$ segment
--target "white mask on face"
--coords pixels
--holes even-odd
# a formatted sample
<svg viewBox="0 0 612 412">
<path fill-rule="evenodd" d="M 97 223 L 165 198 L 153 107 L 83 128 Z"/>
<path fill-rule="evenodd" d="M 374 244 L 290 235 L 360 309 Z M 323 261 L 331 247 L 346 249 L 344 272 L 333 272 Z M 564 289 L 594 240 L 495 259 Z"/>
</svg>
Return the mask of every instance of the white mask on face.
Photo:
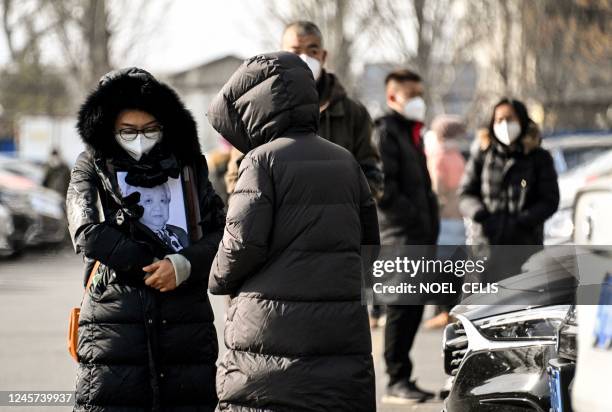
<svg viewBox="0 0 612 412">
<path fill-rule="evenodd" d="M 507 146 L 511 145 L 519 137 L 521 130 L 521 128 L 519 123 L 515 121 L 506 122 L 505 120 L 499 123 L 494 123 L 493 130 L 496 137 L 501 143 Z"/>
<path fill-rule="evenodd" d="M 299 56 L 307 65 L 313 74 L 315 81 L 320 77 L 321 71 L 321 63 L 316 59 L 306 54 L 300 54 Z"/>
<path fill-rule="evenodd" d="M 404 105 L 403 110 L 403 115 L 408 119 L 420 122 L 423 122 L 425 118 L 426 106 L 425 102 L 423 98 L 419 96 L 407 100 Z"/>
<path fill-rule="evenodd" d="M 155 138 L 148 138 L 140 134 L 132 141 L 128 141 L 124 139 L 118 134 L 115 135 L 115 138 L 119 145 L 133 158 L 138 161 L 142 156 L 144 154 L 149 153 L 154 146 L 161 140 L 162 133 L 160 131 Z"/>
</svg>

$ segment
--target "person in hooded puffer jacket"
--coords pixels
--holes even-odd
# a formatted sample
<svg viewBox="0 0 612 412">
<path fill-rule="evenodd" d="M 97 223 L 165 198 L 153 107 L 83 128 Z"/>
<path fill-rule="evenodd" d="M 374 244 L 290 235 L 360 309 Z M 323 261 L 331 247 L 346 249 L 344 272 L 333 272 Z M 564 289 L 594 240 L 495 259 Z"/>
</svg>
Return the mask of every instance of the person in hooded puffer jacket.
<svg viewBox="0 0 612 412">
<path fill-rule="evenodd" d="M 142 69 L 130 68 L 107 73 L 82 105 L 78 117 L 78 131 L 87 148 L 78 158 L 72 171 L 67 197 L 67 212 L 70 232 L 77 253 L 81 253 L 86 261 L 84 285 L 96 261 L 100 262 L 83 298 L 78 327 L 78 365 L 74 411 L 213 411 L 216 406 L 215 379 L 218 350 L 212 310 L 206 292 L 210 267 L 222 234 L 224 215 L 222 202 L 212 189 L 205 160 L 199 146 L 195 122 L 174 91 Z M 123 197 L 116 172 L 127 172 L 125 182 L 137 187 L 155 187 L 166 184 L 169 177 L 177 178 L 185 165 L 192 169 L 194 203 L 190 220 L 202 228 L 203 236 L 193 236 L 189 245 L 176 251 L 138 227 L 144 209 L 139 203 L 139 191 Z"/>
<path fill-rule="evenodd" d="M 367 309 L 361 302 L 361 244 L 380 244 L 375 204 L 360 166 L 349 151 L 318 136 L 318 97 L 313 76 L 307 65 L 294 53 L 280 52 L 256 56 L 246 61 L 230 79 L 209 107 L 208 116 L 211 125 L 235 147 L 246 154 L 240 165 L 239 177 L 229 207 L 224 235 L 211 269 L 209 285 L 211 293 L 231 295 L 225 323 L 225 343 L 228 350 L 218 364 L 217 389 L 220 411 L 375 411 L 375 382 Z"/>
<path fill-rule="evenodd" d="M 473 152 L 468 161 L 464 175 L 458 191 L 460 198 L 459 207 L 462 215 L 470 220 L 468 239 L 468 244 L 477 245 L 543 245 L 543 224 L 557 209 L 559 201 L 559 191 L 556 173 L 551 155 L 541 147 L 541 138 L 537 125 L 529 118 L 526 107 L 521 101 L 503 97 L 494 107 L 488 128 L 478 134 L 479 148 Z"/>
</svg>

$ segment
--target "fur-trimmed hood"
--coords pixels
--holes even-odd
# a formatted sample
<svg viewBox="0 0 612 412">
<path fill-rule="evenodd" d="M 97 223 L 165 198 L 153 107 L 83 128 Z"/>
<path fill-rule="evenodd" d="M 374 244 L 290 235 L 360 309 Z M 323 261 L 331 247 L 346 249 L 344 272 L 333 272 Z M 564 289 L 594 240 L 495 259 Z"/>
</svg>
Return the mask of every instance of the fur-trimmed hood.
<svg viewBox="0 0 612 412">
<path fill-rule="evenodd" d="M 125 109 L 137 109 L 147 112 L 157 119 L 163 127 L 162 147 L 172 153 L 181 161 L 191 161 L 201 156 L 196 124 L 193 117 L 174 90 L 156 79 L 147 71 L 134 67 L 111 71 L 101 78 L 97 87 L 91 92 L 82 105 L 78 114 L 77 128 L 83 142 L 95 155 L 107 158 L 125 155 L 123 150 L 114 139 L 114 126 L 118 115 Z"/>
<path fill-rule="evenodd" d="M 542 137 L 539 128 L 534 122 L 530 122 L 526 132 L 518 141 L 521 145 L 523 154 L 527 154 L 541 146 Z M 484 151 L 488 149 L 493 142 L 500 144 L 494 136 L 491 136 L 489 130 L 485 128 L 477 130 L 477 137 L 479 144 L 480 150 Z"/>
</svg>

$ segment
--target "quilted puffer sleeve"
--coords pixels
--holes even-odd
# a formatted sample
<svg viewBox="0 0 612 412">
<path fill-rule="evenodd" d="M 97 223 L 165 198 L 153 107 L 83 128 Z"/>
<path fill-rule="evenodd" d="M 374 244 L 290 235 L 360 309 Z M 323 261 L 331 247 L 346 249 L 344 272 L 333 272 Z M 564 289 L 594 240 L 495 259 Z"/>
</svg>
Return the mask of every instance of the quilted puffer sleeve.
<svg viewBox="0 0 612 412">
<path fill-rule="evenodd" d="M 209 289 L 212 294 L 232 294 L 241 286 L 245 279 L 254 274 L 265 263 L 268 252 L 268 241 L 273 221 L 274 190 L 268 167 L 261 161 L 248 154 L 241 163 L 238 180 L 229 207 L 223 237 L 212 265 L 209 280 Z"/>
<path fill-rule="evenodd" d="M 69 228 L 76 253 L 82 253 L 88 258 L 99 261 L 117 272 L 142 277 L 144 273 L 141 268 L 152 263 L 154 258 L 153 251 L 146 244 L 133 240 L 117 228 L 104 221 L 99 195 L 98 178 L 93 166 L 93 161 L 89 153 L 84 152 L 78 158 L 71 174 L 66 203 Z"/>
</svg>

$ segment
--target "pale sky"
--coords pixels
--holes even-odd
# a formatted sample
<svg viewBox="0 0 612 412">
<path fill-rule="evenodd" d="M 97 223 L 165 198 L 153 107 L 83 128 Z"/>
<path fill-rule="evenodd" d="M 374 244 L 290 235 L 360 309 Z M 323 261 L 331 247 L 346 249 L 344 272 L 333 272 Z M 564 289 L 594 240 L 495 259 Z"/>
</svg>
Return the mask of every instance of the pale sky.
<svg viewBox="0 0 612 412">
<path fill-rule="evenodd" d="M 116 67 L 136 66 L 143 67 L 156 74 L 178 71 L 190 68 L 219 57 L 232 54 L 245 58 L 262 52 L 273 51 L 279 47 L 282 27 L 279 22 L 266 16 L 265 0 L 145 0 L 149 6 L 145 13 L 135 7 L 141 2 L 125 0 L 110 0 L 111 9 L 115 14 L 119 13 L 123 15 L 122 23 L 116 36 L 117 44 L 116 50 L 123 50 L 125 45 L 131 37 L 128 33 L 135 27 L 144 27 L 148 34 L 129 55 L 113 55 L 113 62 Z M 367 61 L 380 61 L 385 59 L 386 49 L 383 43 L 372 50 L 365 49 L 352 63 L 357 64 Z M 44 42 L 43 57 L 46 62 L 61 63 L 62 54 L 58 42 Z M 8 61 L 8 51 L 2 31 L 0 29 L 0 66 Z M 20 6 L 27 7 L 25 0 Z M 280 2 L 281 6 L 289 4 Z"/>
<path fill-rule="evenodd" d="M 266 50 L 264 33 L 272 32 L 271 38 L 280 36 L 280 28 L 273 24 L 266 27 L 260 2 L 256 0 L 146 0 L 151 2 L 149 16 L 161 16 L 163 23 L 147 37 L 131 55 L 119 58 L 115 55 L 114 62 L 116 66 L 139 65 L 157 73 L 181 70 L 195 66 L 212 59 L 233 53 L 241 57 L 247 57 Z M 115 13 L 126 13 L 133 17 L 139 10 L 125 9 L 133 2 L 117 0 L 111 4 Z M 0 65 L 8 61 L 8 51 L 3 34 L 0 30 Z M 159 17 L 152 18 L 144 16 L 144 20 L 140 22 L 132 17 L 126 19 L 131 24 L 142 24 L 151 26 Z M 48 59 L 56 59 L 59 55 L 56 44 L 51 43 L 45 50 Z M 126 41 L 125 29 L 121 28 L 117 40 L 120 50 Z"/>
<path fill-rule="evenodd" d="M 181 70 L 194 66 L 211 59 L 229 54 L 235 54 L 241 57 L 247 57 L 264 51 L 264 38 L 253 30 L 262 18 L 260 2 L 253 0 L 175 0 L 171 4 L 158 35 L 153 36 L 146 47 L 147 51 L 140 61 L 125 61 L 125 66 L 138 63 L 158 72 Z"/>
</svg>

